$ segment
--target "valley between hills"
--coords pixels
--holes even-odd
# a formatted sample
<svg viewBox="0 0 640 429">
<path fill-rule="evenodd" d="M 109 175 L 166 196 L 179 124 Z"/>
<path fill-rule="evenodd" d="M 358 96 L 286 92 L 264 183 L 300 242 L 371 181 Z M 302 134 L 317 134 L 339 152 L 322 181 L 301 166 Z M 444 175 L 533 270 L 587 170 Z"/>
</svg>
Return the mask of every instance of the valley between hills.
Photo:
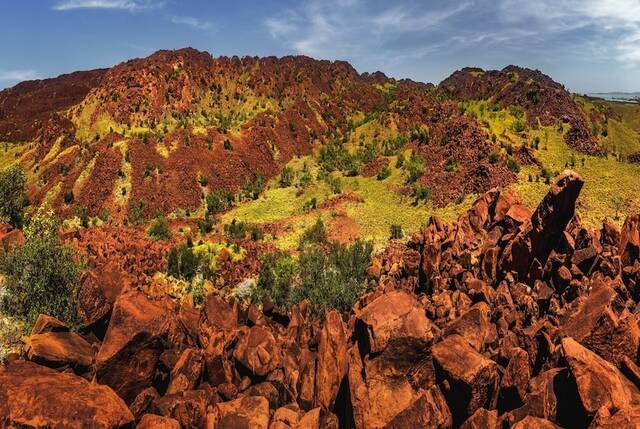
<svg viewBox="0 0 640 429">
<path fill-rule="evenodd" d="M 459 69 L 437 85 L 357 71 L 348 63 L 303 57 L 212 57 L 209 53 L 189 48 L 161 51 L 105 69 L 76 72 L 49 79 L 23 82 L 0 92 L 0 427 L 200 428 L 573 428 L 639 427 L 640 417 L 640 214 L 640 106 L 574 94 L 542 72 L 511 65 L 501 70 Z"/>
</svg>

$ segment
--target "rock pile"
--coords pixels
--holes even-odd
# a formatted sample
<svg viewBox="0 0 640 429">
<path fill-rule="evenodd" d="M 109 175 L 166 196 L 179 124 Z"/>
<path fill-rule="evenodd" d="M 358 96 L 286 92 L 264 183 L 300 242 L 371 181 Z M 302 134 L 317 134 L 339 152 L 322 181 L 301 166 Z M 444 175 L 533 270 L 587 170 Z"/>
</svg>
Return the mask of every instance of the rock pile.
<svg viewBox="0 0 640 429">
<path fill-rule="evenodd" d="M 489 428 L 579 428 L 640 427 L 640 388 L 638 307 L 640 272 L 640 216 L 628 217 L 621 231 L 606 221 L 598 232 L 585 229 L 575 215 L 575 203 L 583 183 L 574 172 L 563 172 L 535 212 L 521 205 L 513 193 L 494 189 L 483 196 L 455 223 L 447 226 L 435 218 L 406 244 L 394 243 L 374 259 L 370 268 L 373 289 L 356 304 L 349 315 L 330 310 L 319 320 L 303 301 L 286 314 L 266 303 L 262 309 L 208 295 L 201 310 L 168 298 L 150 298 L 134 287 L 125 287 L 114 302 L 105 334 L 86 328 L 80 336 L 69 332 L 60 322 L 43 315 L 34 328 L 22 359 L 13 359 L 0 368 L 0 426 L 11 427 L 200 428 Z"/>
</svg>

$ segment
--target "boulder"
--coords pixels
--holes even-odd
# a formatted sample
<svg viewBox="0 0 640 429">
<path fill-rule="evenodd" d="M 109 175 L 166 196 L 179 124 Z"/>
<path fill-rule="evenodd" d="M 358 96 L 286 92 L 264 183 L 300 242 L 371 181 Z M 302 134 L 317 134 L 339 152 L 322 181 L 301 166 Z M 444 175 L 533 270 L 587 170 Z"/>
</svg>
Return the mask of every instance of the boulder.
<svg viewBox="0 0 640 429">
<path fill-rule="evenodd" d="M 137 421 L 145 414 L 149 411 L 153 403 L 161 397 L 154 387 L 150 387 L 145 389 L 138 394 L 134 400 L 130 405 L 129 408 L 134 415 Z"/>
<path fill-rule="evenodd" d="M 531 416 L 527 416 L 512 426 L 512 429 L 559 429 L 561 428 L 548 420 L 537 417 Z"/>
<path fill-rule="evenodd" d="M 488 410 L 484 408 L 479 408 L 476 412 L 465 421 L 460 427 L 460 429 L 498 429 L 498 414 L 497 410 Z"/>
<path fill-rule="evenodd" d="M 317 371 L 316 378 L 317 405 L 321 406 L 325 409 L 332 410 L 341 384 L 347 373 L 348 364 L 347 345 L 347 336 L 345 327 L 340 314 L 336 311 L 326 312 L 324 325 L 320 333 L 320 337 L 318 349 Z"/>
<path fill-rule="evenodd" d="M 217 429 L 234 429 L 238 428 L 253 429 L 268 429 L 270 417 L 269 410 L 269 405 L 266 398 L 258 396 L 247 396 L 228 402 L 218 403 L 216 407 L 216 423 L 214 427 Z"/>
<path fill-rule="evenodd" d="M 233 353 L 233 357 L 254 375 L 260 377 L 265 376 L 279 366 L 282 361 L 281 351 L 272 332 L 268 327 L 260 326 L 252 326 L 240 339 Z"/>
<path fill-rule="evenodd" d="M 54 317 L 47 315 L 43 314 L 39 314 L 37 319 L 31 331 L 31 335 L 42 334 L 50 332 L 62 332 L 69 331 L 68 327 L 62 322 Z"/>
<path fill-rule="evenodd" d="M 571 338 L 563 338 L 562 345 L 564 355 L 576 384 L 581 402 L 586 412 L 592 415 L 596 413 L 602 406 L 610 410 L 621 409 L 640 405 L 640 390 L 632 383 L 614 366 L 586 348 Z"/>
<path fill-rule="evenodd" d="M 92 365 L 95 352 L 91 345 L 78 335 L 71 332 L 47 332 L 47 333 L 32 335 L 28 338 L 25 347 L 25 352 L 29 360 L 33 361 L 40 364 L 54 368 L 58 368 L 68 366 L 72 367 L 76 372 L 81 373 L 87 370 Z"/>
<path fill-rule="evenodd" d="M 504 273 L 512 271 L 518 274 L 518 280 L 526 279 L 534 261 L 538 261 L 543 267 L 550 253 L 560 240 L 566 227 L 575 214 L 575 204 L 584 182 L 578 174 L 567 169 L 558 178 L 531 217 L 529 221 L 520 226 L 519 231 L 516 236 L 507 246 L 503 254 L 500 265 Z"/>
<path fill-rule="evenodd" d="M 491 309 L 485 302 L 479 302 L 473 306 L 459 317 L 450 322 L 444 329 L 444 336 L 455 334 L 461 335 L 476 351 L 481 352 L 485 344 L 491 337 L 494 329 L 490 321 Z"/>
<path fill-rule="evenodd" d="M 79 318 L 84 326 L 90 326 L 102 319 L 110 313 L 117 298 L 122 291 L 125 285 L 124 275 L 114 262 L 103 265 L 96 271 L 88 271 L 83 274 L 79 291 L 77 308 Z"/>
<path fill-rule="evenodd" d="M 455 424 L 460 424 L 478 409 L 483 408 L 491 409 L 495 407 L 499 378 L 497 364 L 478 353 L 461 335 L 452 335 L 437 343 L 432 346 L 432 354 L 439 382 L 451 410 Z"/>
<path fill-rule="evenodd" d="M 145 414 L 140 421 L 136 427 L 136 429 L 180 429 L 180 425 L 178 421 L 172 418 L 151 414 Z"/>
<path fill-rule="evenodd" d="M 152 410 L 155 414 L 176 419 L 182 428 L 191 428 L 195 429 L 204 427 L 206 417 L 209 406 L 215 401 L 210 391 L 203 389 L 198 390 L 193 390 L 172 394 L 166 395 L 156 400 L 152 406 Z"/>
<path fill-rule="evenodd" d="M 166 394 L 171 394 L 193 389 L 196 387 L 202 373 L 204 365 L 204 358 L 203 354 L 199 349 L 189 348 L 183 351 L 171 372 L 171 380 L 166 392 Z"/>
<path fill-rule="evenodd" d="M 382 295 L 374 300 L 357 314 L 357 321 L 360 341 L 362 350 L 372 353 L 378 353 L 384 350 L 389 342 L 403 338 L 413 338 L 430 342 L 433 338 L 431 322 L 427 319 L 424 308 L 422 308 L 414 295 L 399 290 Z"/>
<path fill-rule="evenodd" d="M 106 386 L 93 384 L 82 378 L 69 373 L 61 373 L 31 362 L 14 361 L 0 367 L 0 423 L 3 427 L 72 428 L 86 428 L 89 421 L 94 428 L 126 428 L 133 424 L 134 417 L 122 399 Z"/>
<path fill-rule="evenodd" d="M 121 294 L 115 303 L 109 326 L 101 347 L 96 357 L 97 375 L 98 381 L 113 388 L 127 403 L 131 403 L 142 390 L 150 386 L 154 377 L 157 363 L 164 346 L 175 334 L 176 327 L 172 303 L 169 299 L 155 300 L 148 298 L 141 292 L 133 290 Z"/>
<path fill-rule="evenodd" d="M 627 266 L 631 265 L 640 258 L 640 213 L 626 218 L 620 233 L 620 240 L 618 248 L 621 261 L 623 266 Z"/>
</svg>

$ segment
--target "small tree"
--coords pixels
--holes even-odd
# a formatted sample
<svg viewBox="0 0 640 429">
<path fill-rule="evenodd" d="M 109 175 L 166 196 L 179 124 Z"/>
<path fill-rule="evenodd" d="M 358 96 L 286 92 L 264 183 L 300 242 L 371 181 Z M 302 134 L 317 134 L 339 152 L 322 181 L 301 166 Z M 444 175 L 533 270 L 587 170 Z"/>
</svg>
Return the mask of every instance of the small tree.
<svg viewBox="0 0 640 429">
<path fill-rule="evenodd" d="M 287 166 L 285 166 L 282 171 L 280 176 L 280 180 L 279 181 L 280 187 L 285 188 L 291 186 L 293 182 L 294 178 L 294 172 L 292 168 Z"/>
<path fill-rule="evenodd" d="M 147 234 L 152 238 L 156 240 L 168 240 L 170 237 L 170 231 L 168 221 L 164 215 L 158 215 L 151 224 L 148 229 Z"/>
<path fill-rule="evenodd" d="M 402 228 L 400 225 L 396 224 L 392 224 L 390 227 L 390 238 L 393 239 L 400 239 L 403 237 L 403 233 Z"/>
<path fill-rule="evenodd" d="M 615 209 L 615 215 L 614 219 L 619 221 L 620 217 L 619 214 L 621 210 L 623 210 L 624 207 L 626 203 L 624 198 L 618 195 L 612 198 L 612 203 Z"/>
<path fill-rule="evenodd" d="M 17 166 L 13 166 L 0 171 L 0 218 L 15 227 L 20 228 L 23 226 L 24 218 L 24 212 L 29 203 L 25 190 L 26 184 L 26 176 L 23 170 Z"/>
<path fill-rule="evenodd" d="M 40 313 L 51 315 L 72 326 L 76 323 L 76 305 L 80 274 L 83 267 L 82 261 L 75 260 L 72 248 L 62 244 L 58 232 L 60 222 L 46 203 L 39 208 L 24 229 L 25 241 L 24 245 L 12 248 L 9 252 L 0 258 L 0 270 L 5 276 L 5 290 L 0 299 L 0 310 L 7 315 L 23 319 L 28 325 L 32 325 Z"/>
</svg>

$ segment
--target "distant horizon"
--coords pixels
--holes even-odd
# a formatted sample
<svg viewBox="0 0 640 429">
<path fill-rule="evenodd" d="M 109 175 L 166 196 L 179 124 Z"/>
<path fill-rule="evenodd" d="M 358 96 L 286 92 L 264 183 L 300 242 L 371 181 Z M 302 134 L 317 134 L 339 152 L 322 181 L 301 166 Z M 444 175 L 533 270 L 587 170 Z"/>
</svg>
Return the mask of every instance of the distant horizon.
<svg viewBox="0 0 640 429">
<path fill-rule="evenodd" d="M 574 93 L 640 92 L 640 3 L 636 0 L 541 0 L 537 2 L 522 0 L 401 0 L 391 3 L 380 0 L 269 0 L 234 3 L 192 0 L 24 0 L 19 2 L 3 2 L 0 7 L 0 88 L 12 87 L 20 81 L 51 77 L 75 71 L 109 67 L 135 57 L 144 57 L 158 50 L 189 46 L 210 52 L 215 56 L 270 56 L 305 55 L 319 59 L 348 61 L 360 72 L 381 70 L 392 78 L 437 83 L 464 66 L 498 69 L 510 64 L 542 71 Z"/>
</svg>

